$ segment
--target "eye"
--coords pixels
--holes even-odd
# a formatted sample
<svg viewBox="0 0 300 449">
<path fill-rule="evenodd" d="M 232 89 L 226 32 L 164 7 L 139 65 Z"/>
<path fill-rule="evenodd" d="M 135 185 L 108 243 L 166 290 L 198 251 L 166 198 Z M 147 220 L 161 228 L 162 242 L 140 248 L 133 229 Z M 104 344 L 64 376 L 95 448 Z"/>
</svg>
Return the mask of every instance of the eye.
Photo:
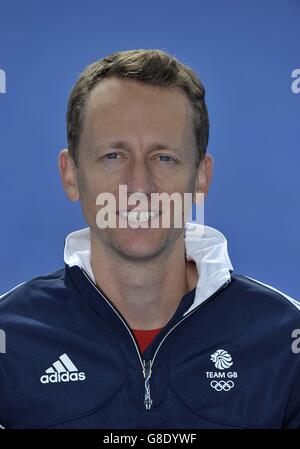
<svg viewBox="0 0 300 449">
<path fill-rule="evenodd" d="M 107 159 L 112 160 L 116 160 L 119 155 L 117 152 L 113 152 L 106 154 L 104 157 Z"/>
<path fill-rule="evenodd" d="M 167 155 L 162 155 L 158 156 L 161 161 L 166 162 L 175 162 L 175 160 L 171 157 Z"/>
</svg>

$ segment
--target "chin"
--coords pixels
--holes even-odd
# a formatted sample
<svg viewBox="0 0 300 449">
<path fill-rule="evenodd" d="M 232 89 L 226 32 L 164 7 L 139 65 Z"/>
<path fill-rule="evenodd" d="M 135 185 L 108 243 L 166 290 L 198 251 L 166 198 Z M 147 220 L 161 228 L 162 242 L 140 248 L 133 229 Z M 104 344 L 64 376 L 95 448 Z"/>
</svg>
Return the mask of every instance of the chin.
<svg viewBox="0 0 300 449">
<path fill-rule="evenodd" d="M 182 233 L 182 229 L 153 229 L 148 233 L 149 230 L 126 230 L 113 230 L 111 229 L 106 232 L 98 232 L 98 238 L 118 256 L 128 261 L 137 262 L 148 261 L 153 260 L 163 255 L 167 255 L 175 243 Z"/>
<path fill-rule="evenodd" d="M 138 241 L 132 242 L 132 241 L 125 244 L 125 242 L 120 242 L 119 241 L 117 245 L 113 245 L 115 250 L 119 253 L 119 255 L 128 260 L 137 261 L 148 261 L 158 257 L 165 251 L 167 246 L 168 246 L 166 242 L 159 242 L 155 245 L 153 241 L 149 242 L 142 241 Z"/>
<path fill-rule="evenodd" d="M 144 262 L 152 260 L 167 252 L 173 240 L 170 235 L 159 232 L 157 233 L 151 233 L 151 236 L 139 233 L 135 233 L 135 235 L 126 236 L 122 235 L 115 235 L 113 239 L 110 242 L 113 249 L 123 258 L 129 261 L 135 261 Z"/>
</svg>

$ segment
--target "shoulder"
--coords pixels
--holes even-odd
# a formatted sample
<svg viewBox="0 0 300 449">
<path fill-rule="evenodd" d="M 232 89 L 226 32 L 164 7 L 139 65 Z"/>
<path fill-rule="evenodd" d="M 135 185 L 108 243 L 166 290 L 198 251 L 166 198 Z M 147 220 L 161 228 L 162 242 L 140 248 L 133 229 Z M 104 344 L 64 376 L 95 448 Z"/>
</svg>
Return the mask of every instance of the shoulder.
<svg viewBox="0 0 300 449">
<path fill-rule="evenodd" d="M 248 276 L 239 274 L 232 274 L 232 282 L 235 290 L 240 293 L 250 298 L 255 302 L 255 300 L 260 301 L 260 304 L 265 303 L 267 306 L 278 307 L 282 309 L 285 309 L 290 312 L 295 314 L 295 316 L 300 317 L 300 299 L 293 298 L 286 293 L 281 291 L 275 287 L 265 283 L 261 281 Z"/>
<path fill-rule="evenodd" d="M 275 335 L 279 336 L 283 334 L 290 340 L 293 329 L 300 329 L 300 303 L 297 299 L 292 297 L 276 288 L 259 280 L 244 275 L 236 274 L 231 274 L 231 287 L 227 293 L 227 305 L 231 315 L 238 316 L 246 329 L 250 326 L 252 332 L 267 333 L 274 338 Z"/>
<path fill-rule="evenodd" d="M 24 314 L 28 309 L 32 313 L 39 305 L 44 304 L 44 305 L 52 299 L 60 296 L 64 291 L 64 279 L 65 269 L 61 268 L 53 272 L 35 277 L 27 281 L 22 282 L 5 293 L 0 295 L 0 317 L 4 317 L 13 314 Z"/>
</svg>

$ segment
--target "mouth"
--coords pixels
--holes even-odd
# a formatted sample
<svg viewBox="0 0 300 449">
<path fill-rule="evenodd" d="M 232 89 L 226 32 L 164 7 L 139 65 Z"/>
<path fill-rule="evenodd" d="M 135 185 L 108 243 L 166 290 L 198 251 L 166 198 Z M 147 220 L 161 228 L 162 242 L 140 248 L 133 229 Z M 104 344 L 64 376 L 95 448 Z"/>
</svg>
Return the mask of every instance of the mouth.
<svg viewBox="0 0 300 449">
<path fill-rule="evenodd" d="M 160 215 L 159 211 L 156 212 L 152 211 L 119 211 L 118 213 L 122 218 L 132 222 L 140 223 L 149 221 Z"/>
</svg>

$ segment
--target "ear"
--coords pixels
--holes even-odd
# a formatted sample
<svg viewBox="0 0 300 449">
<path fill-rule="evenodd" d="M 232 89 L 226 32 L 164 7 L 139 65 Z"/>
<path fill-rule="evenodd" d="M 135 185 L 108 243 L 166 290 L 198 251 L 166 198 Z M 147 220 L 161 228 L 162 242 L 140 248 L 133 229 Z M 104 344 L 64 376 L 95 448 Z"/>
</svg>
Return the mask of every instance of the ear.
<svg viewBox="0 0 300 449">
<path fill-rule="evenodd" d="M 59 154 L 58 165 L 63 185 L 65 193 L 70 200 L 75 202 L 79 200 L 79 193 L 77 181 L 77 169 L 76 165 L 74 161 L 70 155 L 68 149 L 62 149 Z"/>
<path fill-rule="evenodd" d="M 205 157 L 199 165 L 196 176 L 195 189 L 194 193 L 203 193 L 205 198 L 208 194 L 209 188 L 212 177 L 213 167 L 213 163 L 214 161 L 212 156 L 208 153 L 206 153 Z M 194 196 L 194 200 L 196 199 Z"/>
</svg>

